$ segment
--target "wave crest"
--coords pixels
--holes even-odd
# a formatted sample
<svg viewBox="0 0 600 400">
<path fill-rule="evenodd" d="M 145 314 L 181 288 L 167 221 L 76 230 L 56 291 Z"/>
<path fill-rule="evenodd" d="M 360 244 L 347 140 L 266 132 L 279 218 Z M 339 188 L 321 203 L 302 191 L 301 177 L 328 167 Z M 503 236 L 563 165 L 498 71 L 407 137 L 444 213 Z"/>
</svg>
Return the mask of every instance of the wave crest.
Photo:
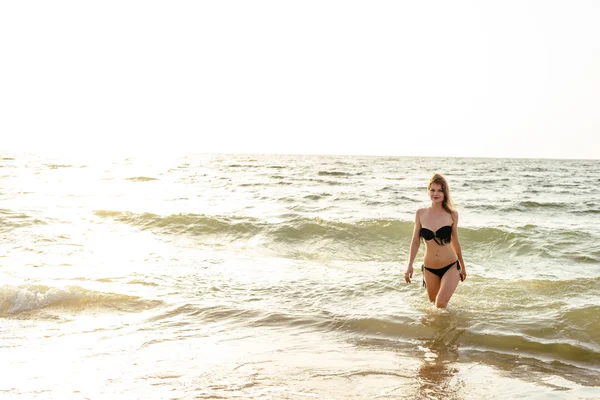
<svg viewBox="0 0 600 400">
<path fill-rule="evenodd" d="M 389 219 L 376 219 L 352 221 L 343 221 L 295 216 L 282 222 L 268 222 L 254 217 L 193 214 L 175 214 L 162 216 L 150 213 L 137 214 L 129 212 L 98 210 L 94 212 L 99 217 L 109 218 L 159 234 L 174 235 L 190 235 L 207 244 L 224 244 L 253 239 L 252 246 L 260 243 L 262 247 L 296 258 L 322 258 L 323 253 L 341 259 L 391 261 L 397 261 L 400 253 L 408 251 L 414 228 L 414 222 Z M 463 245 L 471 253 L 481 253 L 502 252 L 508 256 L 537 256 L 547 258 L 563 257 L 572 261 L 589 263 L 599 259 L 600 254 L 589 248 L 584 255 L 573 244 L 590 238 L 578 230 L 548 231 L 533 224 L 516 228 L 460 227 L 459 234 Z"/>
<path fill-rule="evenodd" d="M 91 308 L 104 308 L 125 311 L 137 311 L 152 308 L 161 302 L 144 300 L 137 297 L 114 293 L 98 292 L 75 286 L 61 287 L 52 287 L 41 285 L 6 286 L 0 287 L 0 317 L 14 316 L 26 312 L 33 312 L 51 308 L 58 308 L 76 310 Z"/>
</svg>

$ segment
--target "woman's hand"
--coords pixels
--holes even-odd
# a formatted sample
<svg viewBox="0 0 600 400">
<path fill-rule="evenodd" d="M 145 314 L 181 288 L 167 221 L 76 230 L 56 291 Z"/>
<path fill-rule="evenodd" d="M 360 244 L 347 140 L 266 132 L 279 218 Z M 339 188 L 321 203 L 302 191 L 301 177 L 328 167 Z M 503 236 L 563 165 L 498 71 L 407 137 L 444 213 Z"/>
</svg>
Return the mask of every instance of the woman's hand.
<svg viewBox="0 0 600 400">
<path fill-rule="evenodd" d="M 460 277 L 461 281 L 464 281 L 466 279 L 467 275 L 466 269 L 464 267 L 464 265 L 460 272 Z"/>
<path fill-rule="evenodd" d="M 413 274 L 413 269 L 412 265 L 409 265 L 406 270 L 405 275 L 405 279 L 406 283 L 411 283 L 411 281 Z"/>
</svg>

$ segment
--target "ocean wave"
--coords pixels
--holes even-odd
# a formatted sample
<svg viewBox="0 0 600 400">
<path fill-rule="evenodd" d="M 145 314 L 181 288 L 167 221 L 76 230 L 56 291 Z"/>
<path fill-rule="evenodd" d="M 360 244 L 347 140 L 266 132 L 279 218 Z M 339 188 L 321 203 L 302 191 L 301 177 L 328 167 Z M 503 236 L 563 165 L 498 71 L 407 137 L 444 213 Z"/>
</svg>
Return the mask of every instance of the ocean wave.
<svg viewBox="0 0 600 400">
<path fill-rule="evenodd" d="M 328 193 L 322 193 L 320 194 L 313 194 L 304 196 L 303 198 L 309 200 L 315 200 L 313 201 L 319 200 L 326 197 L 330 197 L 332 195 Z"/>
<path fill-rule="evenodd" d="M 232 164 L 224 166 L 227 168 L 257 168 L 262 167 L 261 165 L 253 164 Z"/>
<path fill-rule="evenodd" d="M 307 179 L 307 181 L 311 182 L 315 182 L 320 184 L 324 184 L 332 186 L 340 186 L 345 184 L 345 183 L 337 181 L 333 181 L 320 179 Z"/>
<path fill-rule="evenodd" d="M 239 187 L 251 187 L 262 186 L 260 187 L 268 186 L 268 184 L 264 183 L 243 183 L 236 185 Z"/>
<path fill-rule="evenodd" d="M 378 219 L 353 222 L 345 222 L 321 219 L 319 218 L 298 218 L 293 220 L 280 223 L 270 228 L 273 238 L 278 241 L 285 242 L 308 241 L 327 239 L 351 242 L 367 242 L 378 241 L 389 242 L 410 237 L 412 233 L 413 227 L 412 223 L 395 220 L 386 220 Z"/>
<path fill-rule="evenodd" d="M 282 252 L 295 258 L 319 258 L 324 252 L 336 258 L 363 260 L 367 259 L 397 261 L 399 246 L 409 246 L 414 226 L 413 222 L 388 219 L 376 219 L 353 221 L 338 221 L 319 218 L 297 217 L 280 222 L 273 223 L 250 217 L 195 214 L 176 214 L 163 216 L 150 213 L 140 214 L 107 210 L 96 210 L 95 214 L 100 217 L 109 218 L 159 234 L 180 235 L 190 235 L 213 244 L 215 238 L 231 242 L 258 237 L 265 248 Z M 461 242 L 471 253 L 485 253 L 502 252 L 507 256 L 536 256 L 553 259 L 559 256 L 571 261 L 590 263 L 599 257 L 593 249 L 580 249 L 577 244 L 583 239 L 589 239 L 589 234 L 574 230 L 550 231 L 531 224 L 519 228 L 463 227 L 459 230 Z M 292 198 L 287 197 L 277 200 L 281 202 L 292 202 Z M 316 201 L 320 195 L 311 198 Z"/>
<path fill-rule="evenodd" d="M 68 168 L 73 168 L 73 166 L 72 165 L 60 164 L 45 164 L 49 169 L 53 169 Z"/>
<path fill-rule="evenodd" d="M 515 244 L 518 240 L 526 237 L 527 236 L 516 231 L 501 229 L 503 228 L 482 227 L 480 228 L 459 228 L 460 238 L 471 243 L 494 243 L 498 245 L 502 243 L 511 245 Z"/>
<path fill-rule="evenodd" d="M 142 229 L 155 230 L 161 233 L 201 235 L 235 235 L 240 238 L 259 234 L 264 228 L 266 224 L 257 219 L 248 217 L 239 217 L 209 216 L 201 214 L 175 214 L 166 216 L 162 216 L 150 213 L 144 213 L 140 214 L 107 210 L 95 210 L 94 214 L 101 217 L 109 217 L 121 222 L 138 227 Z"/>
<path fill-rule="evenodd" d="M 589 214 L 595 215 L 596 214 L 600 214 L 600 209 L 589 209 L 585 210 L 576 210 L 570 211 L 571 213 L 576 214 L 580 214 L 584 215 Z"/>
<path fill-rule="evenodd" d="M 550 362 L 559 362 L 582 366 L 595 366 L 598 359 L 600 359 L 600 352 L 591 348 L 583 343 L 569 340 L 569 339 L 551 341 L 530 336 L 484 332 L 479 333 L 475 332 L 470 332 L 462 337 L 465 344 L 468 344 L 469 351 L 482 351 L 499 354 L 506 355 L 518 356 L 520 360 L 530 358 Z"/>
<path fill-rule="evenodd" d="M 337 171 L 319 171 L 318 174 L 320 176 L 334 176 L 338 177 L 347 176 L 351 176 L 355 174 L 345 172 Z"/>
<path fill-rule="evenodd" d="M 580 336 L 582 340 L 576 340 L 571 337 L 558 335 L 554 338 L 543 337 L 545 332 L 523 331 L 505 328 L 504 332 L 482 329 L 476 324 L 470 323 L 468 318 L 464 318 L 439 315 L 432 324 L 414 321 L 409 317 L 361 317 L 339 316 L 330 317 L 327 323 L 317 323 L 308 318 L 308 325 L 338 332 L 343 332 L 352 337 L 384 339 L 394 340 L 397 348 L 400 342 L 418 343 L 430 349 L 441 348 L 447 351 L 449 347 L 468 353 L 472 351 L 482 351 L 511 356 L 517 356 L 522 360 L 527 357 L 538 360 L 559 362 L 584 366 L 597 366 L 597 361 L 600 357 L 600 348 L 597 344 L 597 323 L 585 326 Z M 573 321 L 557 321 L 550 331 L 557 332 L 569 327 L 566 323 L 585 324 L 585 317 L 598 310 L 587 307 L 580 315 L 573 316 Z M 300 321 L 290 316 L 279 320 L 286 324 L 290 321 Z M 585 335 L 595 335 L 590 337 Z"/>
<path fill-rule="evenodd" d="M 540 279 L 526 279 L 510 280 L 491 278 L 478 278 L 472 279 L 481 279 L 476 286 L 468 286 L 464 288 L 469 295 L 465 300 L 469 306 L 480 308 L 484 304 L 487 310 L 494 313 L 508 307 L 514 309 L 534 311 L 546 305 L 550 306 L 552 302 L 563 301 L 574 298 L 582 294 L 593 296 L 600 296 L 600 277 L 594 278 L 558 280 Z M 561 307 L 567 304 L 553 304 L 552 308 Z M 476 304 L 471 304 L 471 299 L 478 299 Z M 481 304 L 480 298 L 488 298 Z"/>
<path fill-rule="evenodd" d="M 570 309 L 560 314 L 557 319 L 563 325 L 572 330 L 576 330 L 580 332 L 594 343 L 600 345 L 600 305 L 587 305 L 589 306 L 575 307 Z"/>
<path fill-rule="evenodd" d="M 325 237 L 336 239 L 353 238 L 362 239 L 378 237 L 383 237 L 391 240 L 401 237 L 406 237 L 412 234 L 412 223 L 396 220 L 367 220 L 355 222 L 344 222 L 314 218 L 302 217 L 279 223 L 268 223 L 256 218 L 228 216 L 212 216 L 201 214 L 175 214 L 164 216 L 149 213 L 137 214 L 133 213 L 107 210 L 95 210 L 94 214 L 101 217 L 110 217 L 122 222 L 148 229 L 157 228 L 165 229 L 174 233 L 211 234 L 225 234 L 238 233 L 244 236 L 248 235 L 267 234 L 280 241 L 294 241 L 298 239 L 317 239 Z"/>
<path fill-rule="evenodd" d="M 16 212 L 11 210 L 5 209 L 0 209 L 0 232 L 7 232 L 12 230 L 12 229 L 37 225 L 46 225 L 47 222 L 21 212 Z"/>
<path fill-rule="evenodd" d="M 540 208 L 544 209 L 548 208 L 553 209 L 563 209 L 570 205 L 566 203 L 549 202 L 525 201 L 517 203 L 516 209 L 526 211 L 532 209 L 540 209 Z"/>
<path fill-rule="evenodd" d="M 544 336 L 545 330 L 521 332 L 517 326 L 503 331 L 486 329 L 485 324 L 474 324 L 470 317 L 462 315 L 438 315 L 416 321 L 413 316 L 379 316 L 375 317 L 334 314 L 325 311 L 297 312 L 278 310 L 262 310 L 224 305 L 204 307 L 187 304 L 170 309 L 150 318 L 148 322 L 159 324 L 169 324 L 173 319 L 180 323 L 185 320 L 210 323 L 217 322 L 231 325 L 257 327 L 279 327 L 292 330 L 312 330 L 342 334 L 350 341 L 368 340 L 371 345 L 378 346 L 371 339 L 375 339 L 387 347 L 392 340 L 395 348 L 400 348 L 417 343 L 430 349 L 443 348 L 445 352 L 450 348 L 468 353 L 485 351 L 503 356 L 517 356 L 522 360 L 529 358 L 544 361 L 555 361 L 579 365 L 593 365 L 600 356 L 600 348 L 588 342 L 567 337 L 548 338 Z M 582 326 L 588 318 L 598 311 L 598 307 L 589 307 L 571 313 L 567 319 L 561 319 L 552 322 L 551 331 L 555 332 L 568 324 L 578 324 L 583 327 L 585 333 L 591 333 L 597 336 L 596 325 Z M 477 322 L 485 321 L 485 316 L 481 316 Z"/>
<path fill-rule="evenodd" d="M 496 331 L 479 329 L 477 325 L 469 326 L 442 324 L 438 328 L 408 320 L 408 318 L 401 319 L 393 318 L 340 318 L 330 324 L 331 329 L 362 337 L 393 338 L 420 343 L 429 348 L 439 347 L 447 350 L 448 345 L 458 350 L 463 347 L 466 352 L 476 350 L 523 357 L 572 363 L 590 365 L 600 358 L 600 349 L 582 341 L 572 340 L 568 338 L 548 339 L 543 337 L 508 330 L 502 333 Z"/>
<path fill-rule="evenodd" d="M 402 203 L 406 202 L 411 203 L 421 203 L 421 201 L 416 199 L 405 196 L 401 196 L 397 197 L 393 197 L 394 201 Z"/>
<path fill-rule="evenodd" d="M 518 213 L 526 213 L 550 211 L 575 213 L 579 213 L 579 210 L 571 210 L 581 206 L 575 202 L 571 203 L 546 202 L 526 201 L 521 201 L 521 202 L 505 204 L 480 204 L 472 203 L 463 205 L 465 209 L 474 210 L 480 210 L 484 212 L 490 212 L 503 214 Z M 536 193 L 536 191 L 532 189 L 531 193 Z"/>
<path fill-rule="evenodd" d="M 133 181 L 137 182 L 141 182 L 154 181 L 159 179 L 157 178 L 149 177 L 145 176 L 137 176 L 139 177 L 135 177 L 125 178 L 125 180 Z"/>
<path fill-rule="evenodd" d="M 61 287 L 53 287 L 41 285 L 10 286 L 6 285 L 0 288 L 0 317 L 6 317 L 18 315 L 27 312 L 33 312 L 51 308 L 57 308 L 75 310 L 94 308 L 103 308 L 130 312 L 139 311 L 155 307 L 161 302 L 141 299 L 137 297 L 114 293 L 98 292 L 75 286 Z"/>
<path fill-rule="evenodd" d="M 222 322 L 237 323 L 240 321 L 247 321 L 256 318 L 261 318 L 261 313 L 255 310 L 241 309 L 231 307 L 223 305 L 219 305 L 204 307 L 191 304 L 184 304 L 165 310 L 160 313 L 149 318 L 147 322 L 167 323 L 174 318 L 179 321 L 187 319 L 194 321 L 201 320 L 205 322 Z"/>
</svg>

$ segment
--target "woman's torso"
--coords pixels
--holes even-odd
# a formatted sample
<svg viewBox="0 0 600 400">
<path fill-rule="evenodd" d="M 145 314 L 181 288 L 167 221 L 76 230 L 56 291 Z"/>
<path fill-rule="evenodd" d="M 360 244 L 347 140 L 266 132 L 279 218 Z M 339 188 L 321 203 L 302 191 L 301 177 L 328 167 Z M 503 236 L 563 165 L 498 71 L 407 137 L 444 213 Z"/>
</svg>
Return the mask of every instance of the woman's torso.
<svg viewBox="0 0 600 400">
<path fill-rule="evenodd" d="M 452 246 L 450 241 L 446 242 L 437 237 L 434 239 L 424 240 L 426 247 L 424 259 L 424 265 L 429 268 L 442 268 L 455 261 L 457 256 Z M 445 211 L 441 212 L 435 212 L 428 208 L 422 212 L 420 219 L 421 227 L 429 230 L 433 233 L 447 234 L 451 234 L 450 228 L 440 229 L 448 226 L 454 228 L 454 222 L 451 215 Z"/>
</svg>

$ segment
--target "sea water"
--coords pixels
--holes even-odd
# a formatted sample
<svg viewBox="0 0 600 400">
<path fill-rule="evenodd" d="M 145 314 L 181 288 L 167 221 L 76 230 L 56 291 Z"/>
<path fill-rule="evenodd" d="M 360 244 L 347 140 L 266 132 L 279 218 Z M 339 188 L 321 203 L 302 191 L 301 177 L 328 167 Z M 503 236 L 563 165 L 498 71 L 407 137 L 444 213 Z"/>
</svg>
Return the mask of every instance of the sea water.
<svg viewBox="0 0 600 400">
<path fill-rule="evenodd" d="M 276 155 L 212 155 L 190 154 L 143 157 L 86 157 L 1 153 L 0 160 L 0 356 L 4 365 L 0 396 L 13 399 L 210 399 L 214 398 L 273 399 L 484 399 L 600 399 L 600 160 L 557 160 Z M 459 213 L 459 237 L 469 278 L 459 285 L 446 311 L 430 306 L 420 282 L 424 244 L 417 255 L 413 284 L 403 283 L 416 209 L 428 206 L 426 186 L 434 171 L 446 175 Z"/>
</svg>

